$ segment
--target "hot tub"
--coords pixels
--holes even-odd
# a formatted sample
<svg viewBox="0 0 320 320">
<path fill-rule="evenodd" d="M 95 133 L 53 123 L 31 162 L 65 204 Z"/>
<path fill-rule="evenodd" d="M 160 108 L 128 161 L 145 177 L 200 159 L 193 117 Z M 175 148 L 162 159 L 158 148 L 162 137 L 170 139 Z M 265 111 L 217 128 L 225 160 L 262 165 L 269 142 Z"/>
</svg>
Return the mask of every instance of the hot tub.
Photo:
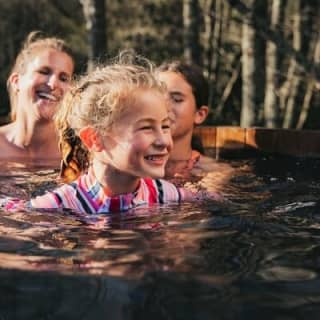
<svg viewBox="0 0 320 320">
<path fill-rule="evenodd" d="M 0 212 L 0 319 L 95 319 L 204 319 L 245 319 L 318 319 L 320 310 L 320 283 L 319 279 L 320 261 L 320 169 L 318 132 L 299 132 L 292 130 L 280 130 L 202 127 L 196 130 L 203 138 L 204 146 L 222 162 L 227 161 L 235 170 L 223 190 L 227 198 L 226 202 L 205 201 L 192 204 L 168 205 L 140 208 L 122 214 L 102 215 L 77 214 L 69 211 Z M 55 185 L 58 171 L 6 162 L 0 164 L 0 195 L 27 197 Z M 259 156 L 251 157 L 252 153 L 258 152 Z"/>
</svg>

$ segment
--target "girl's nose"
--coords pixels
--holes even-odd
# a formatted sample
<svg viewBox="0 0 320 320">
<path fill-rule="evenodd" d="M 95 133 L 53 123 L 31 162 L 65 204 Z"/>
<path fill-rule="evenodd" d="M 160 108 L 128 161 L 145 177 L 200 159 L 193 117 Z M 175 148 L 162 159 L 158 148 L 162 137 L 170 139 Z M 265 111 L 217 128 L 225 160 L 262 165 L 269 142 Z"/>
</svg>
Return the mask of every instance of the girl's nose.
<svg viewBox="0 0 320 320">
<path fill-rule="evenodd" d="M 48 81 L 48 85 L 49 85 L 51 89 L 56 89 L 54 88 L 58 87 L 59 83 L 58 77 L 56 75 L 52 74 L 49 78 Z"/>
<path fill-rule="evenodd" d="M 158 148 L 167 148 L 171 147 L 173 142 L 172 141 L 171 134 L 167 133 L 160 132 L 157 136 L 154 143 Z"/>
</svg>

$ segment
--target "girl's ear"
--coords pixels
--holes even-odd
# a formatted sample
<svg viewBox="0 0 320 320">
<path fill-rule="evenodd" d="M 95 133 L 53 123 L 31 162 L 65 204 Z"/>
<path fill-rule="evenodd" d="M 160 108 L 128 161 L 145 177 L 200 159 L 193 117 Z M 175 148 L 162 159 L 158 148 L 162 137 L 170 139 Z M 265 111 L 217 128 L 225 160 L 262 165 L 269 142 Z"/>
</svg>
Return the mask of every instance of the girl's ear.
<svg viewBox="0 0 320 320">
<path fill-rule="evenodd" d="M 12 87 L 14 91 L 14 92 L 18 92 L 19 88 L 19 74 L 15 72 L 14 72 L 9 76 L 8 81 Z"/>
<path fill-rule="evenodd" d="M 194 124 L 198 125 L 204 122 L 208 115 L 209 111 L 209 107 L 204 105 L 202 106 L 196 110 L 196 112 L 194 120 Z"/>
<path fill-rule="evenodd" d="M 79 133 L 79 136 L 81 140 L 84 144 L 90 151 L 94 151 L 98 152 L 102 150 L 103 149 L 103 145 L 101 141 L 100 135 L 98 133 L 94 128 L 90 127 L 84 127 L 86 128 L 82 128 Z"/>
</svg>

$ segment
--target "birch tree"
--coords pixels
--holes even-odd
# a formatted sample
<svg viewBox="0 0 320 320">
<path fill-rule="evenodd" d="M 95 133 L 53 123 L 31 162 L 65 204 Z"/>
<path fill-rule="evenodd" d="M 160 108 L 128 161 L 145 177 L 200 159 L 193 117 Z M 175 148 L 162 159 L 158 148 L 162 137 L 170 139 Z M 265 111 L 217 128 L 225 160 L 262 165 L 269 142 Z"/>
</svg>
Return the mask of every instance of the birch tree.
<svg viewBox="0 0 320 320">
<path fill-rule="evenodd" d="M 86 27 L 88 34 L 88 70 L 91 70 L 96 62 L 103 58 L 106 54 L 107 48 L 106 25 L 106 16 L 105 18 L 106 9 L 105 0 L 80 0 L 81 4 L 82 4 L 84 16 L 86 21 Z"/>
<path fill-rule="evenodd" d="M 185 60 L 189 63 L 194 63 L 200 65 L 202 61 L 200 52 L 199 29 L 198 30 L 199 22 L 199 5 L 198 0 L 183 0 L 183 17 L 184 51 L 184 56 Z"/>
<path fill-rule="evenodd" d="M 320 53 L 320 33 L 319 29 L 320 25 L 319 21 L 320 13 L 320 9 L 318 9 L 317 14 L 318 19 L 316 23 L 317 29 L 316 27 L 317 32 L 315 36 L 313 42 L 312 40 L 310 48 L 313 53 L 314 72 L 307 78 L 307 82 L 306 91 L 303 101 L 296 127 L 298 129 L 302 129 L 306 122 L 309 112 L 311 105 L 311 100 L 315 89 L 319 89 L 319 75 Z"/>
<path fill-rule="evenodd" d="M 279 110 L 277 94 L 276 92 L 278 88 L 278 78 L 277 74 L 278 66 L 278 58 L 279 54 L 278 50 L 277 43 L 267 40 L 266 49 L 266 86 L 264 104 L 264 112 L 265 126 L 269 128 L 273 128 L 277 127 L 278 123 Z M 282 0 L 272 0 L 271 5 L 271 14 L 270 29 L 275 32 L 279 31 L 280 14 L 282 6 Z"/>
<path fill-rule="evenodd" d="M 205 57 L 205 66 L 206 68 L 208 81 L 210 82 L 208 102 L 209 106 L 213 105 L 214 98 L 216 89 L 216 85 L 218 81 L 219 71 L 219 66 L 222 32 L 222 22 L 224 21 L 223 12 L 223 0 L 209 0 L 205 1 L 205 5 L 203 9 L 204 13 L 205 29 L 205 33 L 204 37 L 205 41 L 205 48 L 206 52 Z"/>
<path fill-rule="evenodd" d="M 256 93 L 255 72 L 256 68 L 255 39 L 255 29 L 253 23 L 253 15 L 255 3 L 256 0 L 249 0 L 248 3 L 248 7 L 251 10 L 243 17 L 241 46 L 242 52 L 242 101 L 240 121 L 240 126 L 245 127 L 250 127 L 255 125 L 257 117 L 256 104 Z"/>
<path fill-rule="evenodd" d="M 294 119 L 295 105 L 298 93 L 299 86 L 300 80 L 301 67 L 297 61 L 293 56 L 290 61 L 290 65 L 288 71 L 287 80 L 282 89 L 281 92 L 283 96 L 282 99 L 287 102 L 284 106 L 284 113 L 283 128 L 291 128 L 293 124 Z M 301 49 L 301 18 L 300 9 L 301 5 L 300 0 L 296 0 L 292 3 L 294 7 L 293 18 L 293 28 L 292 32 L 293 36 L 293 47 L 298 53 Z"/>
</svg>

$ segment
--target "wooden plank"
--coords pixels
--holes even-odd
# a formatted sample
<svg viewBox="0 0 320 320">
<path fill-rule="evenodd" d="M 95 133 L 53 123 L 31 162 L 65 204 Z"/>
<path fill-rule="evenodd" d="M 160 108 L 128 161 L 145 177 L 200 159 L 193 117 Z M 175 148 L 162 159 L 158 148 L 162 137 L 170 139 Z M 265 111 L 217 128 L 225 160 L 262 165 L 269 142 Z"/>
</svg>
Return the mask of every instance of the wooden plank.
<svg viewBox="0 0 320 320">
<path fill-rule="evenodd" d="M 261 128 L 247 128 L 246 131 L 246 140 L 245 142 L 247 146 L 261 150 L 265 152 L 276 152 L 278 149 L 278 135 L 277 131 L 273 129 Z"/>
<path fill-rule="evenodd" d="M 240 127 L 217 127 L 216 140 L 216 148 L 231 149 L 243 149 L 245 146 L 245 129 Z"/>
<path fill-rule="evenodd" d="M 203 147 L 208 148 L 215 148 L 216 146 L 216 127 L 210 126 L 200 126 L 195 128 L 194 133 L 195 134 L 199 136 L 200 136 L 202 143 Z"/>
<path fill-rule="evenodd" d="M 195 133 L 201 137 L 204 148 L 215 149 L 217 154 L 221 155 L 226 151 L 242 151 L 255 149 L 264 152 L 276 153 L 286 155 L 312 157 L 320 157 L 320 130 L 305 130 L 283 129 L 253 128 L 244 128 L 233 126 L 220 126 L 216 127 L 210 126 L 203 126 L 195 129 Z"/>
</svg>

